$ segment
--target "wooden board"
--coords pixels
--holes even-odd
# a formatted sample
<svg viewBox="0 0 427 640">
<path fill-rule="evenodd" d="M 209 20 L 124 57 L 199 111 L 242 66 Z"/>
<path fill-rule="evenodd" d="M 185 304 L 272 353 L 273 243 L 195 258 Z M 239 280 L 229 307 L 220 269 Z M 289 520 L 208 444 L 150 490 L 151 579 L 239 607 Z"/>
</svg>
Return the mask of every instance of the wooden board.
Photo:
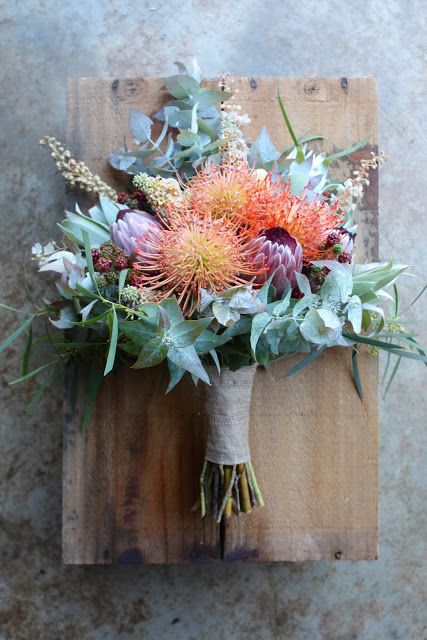
<svg viewBox="0 0 427 640">
<path fill-rule="evenodd" d="M 85 390 L 85 372 L 81 373 L 76 407 L 71 400 L 71 385 L 67 385 L 64 440 L 63 497 L 63 560 L 69 564 L 152 563 L 174 563 L 243 560 L 257 561 L 356 560 L 377 558 L 378 546 L 378 441 L 377 360 L 365 353 L 360 360 L 360 371 L 365 393 L 363 404 L 358 398 L 352 382 L 349 350 L 335 349 L 323 354 L 300 374 L 285 380 L 283 375 L 296 359 L 285 360 L 257 373 L 251 411 L 251 456 L 267 503 L 265 508 L 229 521 L 222 528 L 191 510 L 197 499 L 205 436 L 199 416 L 197 395 L 191 383 L 186 381 L 165 397 L 166 376 L 162 367 L 147 371 L 121 370 L 107 377 L 87 434 L 78 431 Z M 377 118 L 376 81 L 371 78 L 235 78 L 241 109 L 252 118 L 246 132 L 252 140 L 264 124 L 278 147 L 290 143 L 275 99 L 279 88 L 297 133 L 323 133 L 325 149 L 343 148 L 371 133 L 371 145 L 342 161 L 336 172 L 348 177 L 358 160 L 376 150 Z M 160 79 L 82 79 L 69 81 L 67 141 L 75 157 L 82 159 L 113 186 L 124 188 L 127 180 L 107 166 L 106 159 L 112 148 L 120 146 L 127 131 L 131 106 L 152 114 L 164 100 Z M 378 241 L 377 180 L 374 172 L 359 218 L 358 260 L 377 259 Z"/>
</svg>

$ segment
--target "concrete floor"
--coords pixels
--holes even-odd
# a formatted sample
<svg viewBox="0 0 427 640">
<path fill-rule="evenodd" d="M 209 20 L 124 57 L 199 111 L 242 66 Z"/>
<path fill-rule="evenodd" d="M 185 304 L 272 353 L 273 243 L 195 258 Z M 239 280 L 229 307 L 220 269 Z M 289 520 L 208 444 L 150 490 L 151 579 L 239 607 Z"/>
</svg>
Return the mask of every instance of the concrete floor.
<svg viewBox="0 0 427 640">
<path fill-rule="evenodd" d="M 0 477 L 0 639 L 17 640 L 173 639 L 178 640 L 221 639 L 366 640 L 421 640 L 427 637 L 426 596 L 426 482 L 426 371 L 420 366 L 406 365 L 397 376 L 393 391 L 382 405 L 381 552 L 378 562 L 289 564 L 258 566 L 63 568 L 60 556 L 61 488 L 61 386 L 60 382 L 32 418 L 26 417 L 24 408 L 34 388 L 9 388 L 6 383 L 19 372 L 19 345 L 3 360 Z M 67 76 L 113 76 L 162 75 L 172 71 L 172 62 L 196 54 L 206 75 L 215 75 L 224 70 L 241 75 L 373 75 L 379 77 L 381 145 L 392 157 L 381 173 L 381 256 L 409 261 L 426 280 L 425 164 L 426 144 L 426 0 L 357 1 L 222 0 L 198 1 L 90 0 L 66 3 L 50 0 L 0 1 L 1 66 L 0 128 L 2 228 L 0 254 L 2 270 L 0 299 L 18 305 L 25 303 L 22 291 L 23 257 L 35 240 L 51 238 L 53 221 L 60 220 L 64 186 L 46 154 L 38 149 L 38 139 L 47 132 L 63 139 L 65 127 L 65 88 Z M 404 299 L 420 288 L 422 281 L 407 280 Z M 2 329 L 13 326 L 12 314 L 1 314 Z M 419 328 L 426 343 L 427 333 L 425 324 Z"/>
</svg>

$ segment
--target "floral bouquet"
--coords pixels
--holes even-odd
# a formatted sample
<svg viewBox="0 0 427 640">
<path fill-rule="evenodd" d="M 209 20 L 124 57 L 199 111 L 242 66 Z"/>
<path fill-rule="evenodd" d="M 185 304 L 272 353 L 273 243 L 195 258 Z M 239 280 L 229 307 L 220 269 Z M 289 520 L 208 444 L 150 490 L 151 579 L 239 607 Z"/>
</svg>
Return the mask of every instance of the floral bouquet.
<svg viewBox="0 0 427 640">
<path fill-rule="evenodd" d="M 352 220 L 372 171 L 387 158 L 371 154 L 344 183 L 328 176 L 333 161 L 364 146 L 366 139 L 329 157 L 308 147 L 318 136 L 297 138 L 279 94 L 277 103 L 294 145 L 277 151 L 265 128 L 251 144 L 243 134 L 248 117 L 241 114 L 230 87 L 232 80 L 225 75 L 215 90 L 203 87 L 197 63 L 190 71 L 179 63 L 179 73 L 164 80 L 171 99 L 152 117 L 132 109 L 129 123 L 135 144 L 112 152 L 109 161 L 114 168 L 130 175 L 128 190 L 118 193 L 68 152 L 54 137 L 42 138 L 70 188 L 80 188 L 98 198 L 86 212 L 76 205 L 59 226 L 64 234 L 62 244 L 34 245 L 32 252 L 41 272 L 55 272 L 57 295 L 53 301 L 37 301 L 25 320 L 0 346 L 1 351 L 23 332 L 28 334 L 20 382 L 44 371 L 45 377 L 32 406 L 55 378 L 59 364 L 77 359 L 91 362 L 87 404 L 82 427 L 88 426 L 101 379 L 124 361 L 137 369 L 166 364 L 170 375 L 168 393 L 186 375 L 203 384 L 203 415 L 208 427 L 206 455 L 200 478 L 200 510 L 203 517 L 209 511 L 218 522 L 234 513 L 247 513 L 264 502 L 251 461 L 248 439 L 249 410 L 256 366 L 266 366 L 280 358 L 301 352 L 302 358 L 287 374 L 296 373 L 330 347 L 348 348 L 357 392 L 362 396 L 357 360 L 359 348 L 366 344 L 374 356 L 381 348 L 397 360 L 388 379 L 388 388 L 403 357 L 427 362 L 426 352 L 400 321 L 396 281 L 408 268 L 394 263 L 356 264 L 353 258 L 357 230 Z M 52 344 L 53 358 L 32 371 L 28 369 L 33 341 L 33 322 L 46 318 L 46 336 L 36 340 Z"/>
</svg>

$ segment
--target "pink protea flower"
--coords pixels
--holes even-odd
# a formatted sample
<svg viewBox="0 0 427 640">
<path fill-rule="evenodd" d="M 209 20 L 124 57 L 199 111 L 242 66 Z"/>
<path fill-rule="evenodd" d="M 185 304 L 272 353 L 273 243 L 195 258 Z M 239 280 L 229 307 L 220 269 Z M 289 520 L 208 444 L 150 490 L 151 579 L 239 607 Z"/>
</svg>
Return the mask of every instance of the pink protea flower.
<svg viewBox="0 0 427 640">
<path fill-rule="evenodd" d="M 118 213 L 116 221 L 110 227 L 110 234 L 113 241 L 117 246 L 125 250 L 128 254 L 132 254 L 137 248 L 145 252 L 153 253 L 153 247 L 157 242 L 159 233 L 161 226 L 153 216 L 143 211 L 128 209 L 130 210 L 122 210 Z"/>
<path fill-rule="evenodd" d="M 253 264 L 263 269 L 262 273 L 256 277 L 255 282 L 262 284 L 272 276 L 272 284 L 276 290 L 277 297 L 281 298 L 284 292 L 290 287 L 293 289 L 296 285 L 296 273 L 301 272 L 303 264 L 303 255 L 300 243 L 285 230 L 280 227 L 274 227 L 260 232 L 258 237 L 250 243 L 254 253 Z"/>
</svg>

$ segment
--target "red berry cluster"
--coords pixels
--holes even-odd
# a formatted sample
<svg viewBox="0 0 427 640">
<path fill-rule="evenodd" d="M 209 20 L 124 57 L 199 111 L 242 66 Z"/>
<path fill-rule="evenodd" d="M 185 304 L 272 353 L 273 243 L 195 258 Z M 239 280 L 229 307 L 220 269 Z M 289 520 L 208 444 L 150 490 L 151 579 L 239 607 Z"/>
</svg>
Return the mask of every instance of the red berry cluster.
<svg viewBox="0 0 427 640">
<path fill-rule="evenodd" d="M 342 263 L 346 263 L 351 264 L 352 260 L 352 254 L 349 252 L 343 251 L 338 257 L 338 262 Z"/>
<path fill-rule="evenodd" d="M 100 286 L 106 286 L 109 284 L 116 284 L 118 281 L 118 272 L 125 269 L 129 268 L 131 264 L 130 256 L 122 249 L 118 247 L 111 241 L 105 241 L 97 250 L 96 248 L 92 249 L 92 258 L 95 271 L 101 273 L 102 275 L 98 281 Z"/>
<path fill-rule="evenodd" d="M 335 245 L 340 244 L 342 240 L 342 237 L 340 233 L 336 231 L 332 231 L 328 236 L 325 244 L 326 248 L 331 248 Z"/>
<path fill-rule="evenodd" d="M 135 191 L 129 194 L 125 192 L 120 192 L 117 197 L 117 203 L 126 205 L 132 209 L 142 209 L 147 210 L 148 206 L 148 202 L 145 193 L 140 189 L 136 189 Z"/>
</svg>

